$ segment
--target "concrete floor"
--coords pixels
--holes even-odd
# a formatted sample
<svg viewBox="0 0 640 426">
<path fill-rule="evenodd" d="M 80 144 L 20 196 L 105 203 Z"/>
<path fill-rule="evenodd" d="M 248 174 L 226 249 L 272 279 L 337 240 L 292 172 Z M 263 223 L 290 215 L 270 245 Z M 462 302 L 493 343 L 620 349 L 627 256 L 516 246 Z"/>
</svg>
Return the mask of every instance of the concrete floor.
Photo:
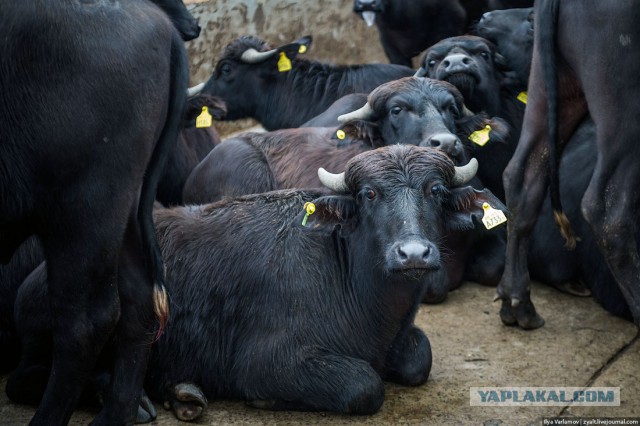
<svg viewBox="0 0 640 426">
<path fill-rule="evenodd" d="M 490 303 L 496 290 L 469 283 L 451 294 L 443 304 L 421 307 L 416 322 L 429 336 L 433 350 L 433 368 L 428 382 L 421 387 L 409 388 L 388 384 L 385 402 L 380 412 L 373 416 L 351 417 L 326 413 L 272 412 L 250 408 L 239 402 L 213 401 L 197 424 L 267 425 L 318 424 L 345 425 L 349 424 L 394 425 L 402 424 L 421 425 L 516 425 L 541 424 L 541 417 L 561 415 L 568 416 L 640 417 L 640 344 L 637 328 L 631 323 L 612 316 L 599 307 L 591 298 L 579 298 L 563 294 L 553 289 L 533 283 L 532 296 L 538 311 L 546 320 L 545 326 L 538 330 L 528 331 L 503 326 L 498 317 L 499 303 Z M 615 407 L 470 407 L 470 390 L 471 386 L 620 386 L 621 406 Z M 34 413 L 34 408 L 11 404 L 2 391 L 0 398 L 0 425 L 25 425 Z M 158 413 L 157 425 L 183 425 L 157 403 Z M 87 424 L 94 413 L 78 410 L 70 424 Z M 3 389 L 7 377 L 1 377 L 0 385 Z"/>
</svg>

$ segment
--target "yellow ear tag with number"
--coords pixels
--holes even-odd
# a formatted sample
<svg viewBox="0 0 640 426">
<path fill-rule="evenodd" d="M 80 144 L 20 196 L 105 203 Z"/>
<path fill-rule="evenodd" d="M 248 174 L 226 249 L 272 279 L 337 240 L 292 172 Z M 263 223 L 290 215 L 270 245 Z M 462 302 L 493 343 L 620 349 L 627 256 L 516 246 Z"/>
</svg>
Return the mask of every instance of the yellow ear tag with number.
<svg viewBox="0 0 640 426">
<path fill-rule="evenodd" d="M 484 213 L 482 220 L 483 223 L 488 230 L 493 228 L 507 221 L 507 219 L 503 212 L 500 210 L 492 208 L 488 203 L 484 202 L 482 206 Z"/>
<path fill-rule="evenodd" d="M 484 146 L 490 139 L 489 133 L 492 129 L 490 125 L 487 125 L 482 129 L 474 132 L 467 138 L 476 144 L 480 146 Z"/>
<path fill-rule="evenodd" d="M 201 114 L 196 118 L 196 128 L 207 128 L 212 126 L 212 117 L 210 113 L 208 111 L 208 107 L 204 106 L 203 105 Z"/>
<path fill-rule="evenodd" d="M 306 202 L 304 205 L 304 208 L 306 212 L 301 224 L 302 226 L 306 226 L 307 220 L 309 216 L 315 213 L 316 208 L 315 204 L 310 202 Z"/>
<path fill-rule="evenodd" d="M 291 62 L 284 52 L 280 52 L 280 57 L 277 64 L 279 72 L 285 72 L 291 70 L 292 68 Z"/>
<path fill-rule="evenodd" d="M 302 54 L 306 53 L 307 49 L 307 46 L 303 44 L 302 43 L 299 47 L 298 53 Z"/>
<path fill-rule="evenodd" d="M 341 129 L 336 131 L 336 137 L 341 140 L 344 140 L 346 136 L 346 133 L 342 130 Z"/>
<path fill-rule="evenodd" d="M 523 103 L 527 105 L 528 95 L 527 91 L 522 91 L 517 95 L 517 99 Z"/>
</svg>

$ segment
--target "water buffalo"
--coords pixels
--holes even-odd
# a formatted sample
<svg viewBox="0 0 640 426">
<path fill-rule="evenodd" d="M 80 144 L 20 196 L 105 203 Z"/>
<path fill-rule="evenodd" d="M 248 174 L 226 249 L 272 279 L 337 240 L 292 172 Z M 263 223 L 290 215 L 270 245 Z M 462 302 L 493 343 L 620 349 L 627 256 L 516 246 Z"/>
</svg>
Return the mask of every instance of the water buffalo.
<svg viewBox="0 0 640 426">
<path fill-rule="evenodd" d="M 590 117 L 586 117 L 577 128 L 566 145 L 560 165 L 560 191 L 566 213 L 580 239 L 575 251 L 566 250 L 555 225 L 550 200 L 547 195 L 532 233 L 529 247 L 528 262 L 531 278 L 557 287 L 574 294 L 586 294 L 585 287 L 606 310 L 624 318 L 631 319 L 627 303 L 612 276 L 594 238 L 593 233 L 580 210 L 580 203 L 592 177 L 597 157 L 595 124 Z M 521 81 L 528 82 L 533 52 L 533 8 L 515 9 L 486 12 L 476 26 L 476 32 L 494 43 L 507 62 L 517 73 Z"/>
<path fill-rule="evenodd" d="M 532 6 L 533 0 L 354 0 L 353 11 L 358 14 L 371 26 L 375 23 L 378 29 L 380 40 L 386 55 L 391 63 L 412 67 L 412 57 L 417 56 L 427 48 L 442 39 L 464 34 L 481 15 L 488 10 Z"/>
<path fill-rule="evenodd" d="M 159 178 L 176 138 L 186 96 L 188 68 L 182 39 L 164 11 L 149 1 L 107 2 L 72 2 L 52 0 L 34 2 L 2 2 L 0 6 L 0 56 L 4 59 L 0 71 L 0 164 L 0 261 L 6 263 L 25 239 L 35 233 L 42 242 L 48 268 L 49 301 L 53 314 L 53 367 L 44 396 L 31 424 L 67 424 L 87 378 L 108 339 L 117 335 L 111 385 L 104 396 L 104 406 L 94 424 L 132 423 L 135 418 L 154 328 L 161 331 L 168 314 L 161 254 L 156 242 L 151 211 Z M 128 273 L 117 269 L 121 254 L 131 260 Z M 184 9 L 181 1 L 175 0 L 164 4 Z"/>
<path fill-rule="evenodd" d="M 531 302 L 528 285 L 529 275 L 526 261 L 529 234 L 537 217 L 548 187 L 555 220 L 562 232 L 568 248 L 575 248 L 576 240 L 568 220 L 562 209 L 559 179 L 562 170 L 559 166 L 561 154 L 570 136 L 589 111 L 595 124 L 596 134 L 595 167 L 581 201 L 582 212 L 593 231 L 594 237 L 626 300 L 636 324 L 640 323 L 640 287 L 637 280 L 640 271 L 637 243 L 637 215 L 639 196 L 634 189 L 640 182 L 640 173 L 635 161 L 635 136 L 638 131 L 636 101 L 640 87 L 635 77 L 640 67 L 640 54 L 630 47 L 630 41 L 640 36 L 637 24 L 637 11 L 624 3 L 564 2 L 539 1 L 535 6 L 534 49 L 524 126 L 517 149 L 504 174 L 506 198 L 515 216 L 509 227 L 505 272 L 498 288 L 498 297 L 503 300 L 501 315 L 503 322 L 526 328 L 536 328 L 544 323 Z M 598 37 L 591 37 L 590 30 L 597 22 L 599 27 Z M 611 78 L 611 66 L 615 66 L 615 78 Z"/>
<path fill-rule="evenodd" d="M 483 183 L 500 198 L 505 197 L 501 174 L 514 152 L 521 127 L 525 104 L 518 99 L 518 95 L 527 88 L 506 73 L 507 69 L 504 59 L 493 44 L 485 39 L 475 36 L 460 36 L 442 40 L 426 50 L 421 61 L 421 67 L 416 74 L 449 82 L 457 87 L 464 97 L 464 102 L 471 111 L 484 112 L 504 118 L 511 128 L 511 134 L 506 143 L 497 143 L 493 139 L 483 145 L 475 145 L 473 156 L 477 157 L 481 166 L 478 174 Z"/>
<path fill-rule="evenodd" d="M 287 129 L 264 133 L 248 133 L 226 141 L 214 149 L 193 171 L 186 181 L 183 198 L 185 203 L 202 203 L 215 201 L 225 196 L 234 196 L 283 188 L 307 188 L 320 186 L 317 174 L 308 172 L 323 165 L 331 171 L 342 170 L 350 158 L 363 151 L 393 143 L 400 143 L 436 147 L 443 150 L 458 164 L 465 164 L 469 159 L 458 133 L 466 140 L 469 134 L 488 125 L 496 127 L 495 140 L 505 139 L 508 134 L 507 126 L 499 119 L 488 120 L 484 115 L 465 116 L 465 108 L 460 93 L 449 83 L 424 78 L 408 77 L 380 85 L 369 96 L 364 106 L 340 117 L 345 124 L 339 128 L 309 128 Z M 343 139 L 337 138 L 341 131 Z"/>
<path fill-rule="evenodd" d="M 526 87 L 528 83 L 530 72 L 533 48 L 534 18 L 533 7 L 528 8 L 518 8 L 492 11 L 485 13 L 475 27 L 475 32 L 480 36 L 490 41 L 496 45 L 497 49 L 503 56 L 508 67 L 515 72 L 521 84 Z"/>
<path fill-rule="evenodd" d="M 229 43 L 220 57 L 212 75 L 201 92 L 219 97 L 227 106 L 226 120 L 232 120 L 251 117 L 259 121 L 266 130 L 296 127 L 327 109 L 335 100 L 349 93 L 369 92 L 382 83 L 415 74 L 411 68 L 388 64 L 336 65 L 299 58 L 299 51 L 306 49 L 311 42 L 311 37 L 305 37 L 297 41 L 272 49 L 264 40 L 251 36 L 243 36 Z"/>
<path fill-rule="evenodd" d="M 443 294 L 440 242 L 444 231 L 471 229 L 483 215 L 483 203 L 500 204 L 492 194 L 466 186 L 478 165 L 474 162 L 459 168 L 439 150 L 408 145 L 393 145 L 362 153 L 348 162 L 344 173 L 334 175 L 320 169 L 321 181 L 333 191 L 287 190 L 252 195 L 211 204 L 157 210 L 155 217 L 158 236 L 167 266 L 167 279 L 174 306 L 165 334 L 153 346 L 146 382 L 147 393 L 165 402 L 182 420 L 191 420 L 200 414 L 208 398 L 239 398 L 259 408 L 278 410 L 319 410 L 355 414 L 372 414 L 380 408 L 384 397 L 383 380 L 415 387 L 426 382 L 431 369 L 431 349 L 426 335 L 412 324 L 423 294 Z M 38 334 L 48 328 L 46 304 L 42 306 L 44 283 L 36 280 L 21 286 L 16 307 L 19 328 Z M 22 382 L 28 382 L 28 368 Z"/>
</svg>

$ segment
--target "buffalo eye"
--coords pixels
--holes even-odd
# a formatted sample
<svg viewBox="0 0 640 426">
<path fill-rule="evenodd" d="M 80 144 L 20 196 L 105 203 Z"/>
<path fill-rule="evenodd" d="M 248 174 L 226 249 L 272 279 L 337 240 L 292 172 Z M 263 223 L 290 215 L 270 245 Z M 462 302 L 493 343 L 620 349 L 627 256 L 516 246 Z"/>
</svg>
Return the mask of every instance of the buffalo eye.
<svg viewBox="0 0 640 426">
<path fill-rule="evenodd" d="M 428 66 L 431 67 L 435 66 L 437 61 L 434 59 L 432 59 L 428 61 Z"/>
<path fill-rule="evenodd" d="M 221 66 L 221 73 L 223 74 L 227 74 L 231 72 L 231 65 L 227 63 L 226 63 Z"/>
<path fill-rule="evenodd" d="M 402 110 L 402 108 L 397 106 L 393 107 L 392 107 L 390 111 L 392 115 L 396 116 L 400 114 Z"/>
<path fill-rule="evenodd" d="M 364 191 L 364 193 L 365 197 L 369 200 L 371 200 L 375 199 L 377 194 L 376 193 L 373 189 L 369 188 Z"/>
<path fill-rule="evenodd" d="M 480 54 L 484 59 L 488 59 L 489 57 L 489 53 L 485 51 L 481 51 L 483 52 L 480 52 Z"/>
<path fill-rule="evenodd" d="M 441 196 L 445 194 L 446 190 L 445 186 L 441 184 L 436 184 L 431 187 L 431 193 L 435 196 Z"/>
</svg>

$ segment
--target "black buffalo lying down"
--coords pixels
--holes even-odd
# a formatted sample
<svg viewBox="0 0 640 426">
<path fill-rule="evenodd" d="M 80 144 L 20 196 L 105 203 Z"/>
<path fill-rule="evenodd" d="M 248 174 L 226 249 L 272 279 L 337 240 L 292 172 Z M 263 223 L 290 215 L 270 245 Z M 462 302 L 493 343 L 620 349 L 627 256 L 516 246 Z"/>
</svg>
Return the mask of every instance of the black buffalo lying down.
<svg viewBox="0 0 640 426">
<path fill-rule="evenodd" d="M 151 398 L 164 400 L 182 420 L 195 419 L 206 405 L 207 398 L 243 399 L 254 406 L 276 410 L 320 410 L 358 414 L 375 413 L 384 400 L 383 379 L 412 387 L 426 382 L 431 369 L 431 350 L 427 336 L 412 323 L 424 292 L 445 292 L 438 244 L 445 229 L 469 229 L 482 213 L 483 201 L 493 205 L 498 199 L 466 185 L 478 169 L 475 162 L 457 168 L 447 156 L 436 149 L 394 144 L 355 156 L 340 175 L 325 174 L 321 180 L 335 192 L 312 190 L 285 190 L 253 195 L 201 206 L 178 207 L 156 211 L 156 227 L 167 268 L 167 279 L 174 308 L 165 334 L 153 347 L 145 387 Z M 26 305 L 37 303 L 38 283 L 28 281 L 21 287 L 16 308 L 17 320 L 23 330 L 32 322 L 46 323 L 34 316 L 20 316 Z M 316 208 L 308 211 L 308 201 Z"/>
</svg>

